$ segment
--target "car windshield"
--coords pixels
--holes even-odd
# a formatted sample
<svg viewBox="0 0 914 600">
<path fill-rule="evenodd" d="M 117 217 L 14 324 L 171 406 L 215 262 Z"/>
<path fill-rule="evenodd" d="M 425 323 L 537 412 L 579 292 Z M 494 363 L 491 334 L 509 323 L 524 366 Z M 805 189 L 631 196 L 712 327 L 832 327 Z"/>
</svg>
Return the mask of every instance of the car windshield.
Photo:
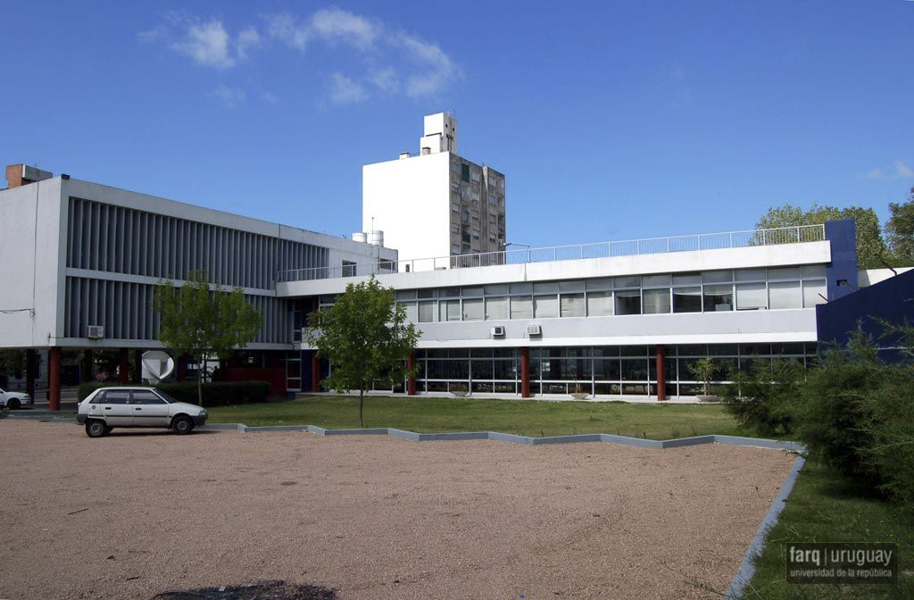
<svg viewBox="0 0 914 600">
<path fill-rule="evenodd" d="M 159 390 L 156 390 L 156 394 L 166 401 L 168 403 L 174 403 L 179 402 L 179 401 L 165 393 Z"/>
</svg>

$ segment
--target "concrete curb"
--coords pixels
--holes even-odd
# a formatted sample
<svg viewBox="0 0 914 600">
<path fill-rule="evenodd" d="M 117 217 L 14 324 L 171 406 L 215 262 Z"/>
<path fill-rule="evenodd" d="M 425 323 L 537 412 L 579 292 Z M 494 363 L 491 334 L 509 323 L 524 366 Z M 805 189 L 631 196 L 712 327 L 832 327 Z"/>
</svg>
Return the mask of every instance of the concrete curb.
<svg viewBox="0 0 914 600">
<path fill-rule="evenodd" d="M 805 459 L 800 456 L 795 462 L 779 492 L 773 501 L 756 534 L 745 553 L 743 559 L 724 596 L 724 600 L 739 600 L 743 595 L 756 570 L 755 560 L 760 556 L 765 546 L 765 539 L 770 529 L 775 526 L 801 470 L 805 463 Z"/>
</svg>

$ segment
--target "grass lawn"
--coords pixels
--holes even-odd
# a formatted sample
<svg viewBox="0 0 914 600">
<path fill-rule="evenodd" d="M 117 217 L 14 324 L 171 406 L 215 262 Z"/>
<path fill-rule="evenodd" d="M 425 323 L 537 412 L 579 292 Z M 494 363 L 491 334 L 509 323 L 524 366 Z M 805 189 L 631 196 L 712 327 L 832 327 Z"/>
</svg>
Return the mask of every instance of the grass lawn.
<svg viewBox="0 0 914 600">
<path fill-rule="evenodd" d="M 616 402 L 594 403 L 569 401 L 553 402 L 486 399 L 370 396 L 365 399 L 365 427 L 388 427 L 420 432 L 495 431 L 531 436 L 545 436 L 565 434 L 606 433 L 653 439 L 663 439 L 710 434 L 749 435 L 747 431 L 740 430 L 721 405 L 651 405 Z M 291 401 L 207 408 L 210 422 L 238 422 L 253 426 L 301 424 L 310 424 L 328 428 L 358 428 L 358 397 L 304 396 Z"/>
<path fill-rule="evenodd" d="M 770 530 L 765 551 L 757 562 L 758 569 L 743 600 L 794 600 L 843 598 L 866 599 L 914 599 L 914 516 L 900 508 L 872 496 L 871 490 L 860 489 L 819 464 L 807 463 L 797 481 L 777 525 Z M 899 563 L 901 574 L 898 586 L 874 585 L 808 585 L 788 584 L 785 580 L 785 546 L 786 542 L 893 542 L 899 544 Z"/>
</svg>

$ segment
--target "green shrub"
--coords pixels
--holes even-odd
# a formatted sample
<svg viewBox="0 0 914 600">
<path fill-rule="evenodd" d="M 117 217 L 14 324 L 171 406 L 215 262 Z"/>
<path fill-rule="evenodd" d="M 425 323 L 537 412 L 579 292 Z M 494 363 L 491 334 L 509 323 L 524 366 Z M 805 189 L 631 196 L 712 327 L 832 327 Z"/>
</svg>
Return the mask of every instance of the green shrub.
<svg viewBox="0 0 914 600">
<path fill-rule="evenodd" d="M 270 392 L 270 386 L 268 382 L 260 381 L 250 381 L 246 382 L 219 382 L 203 383 L 204 406 L 208 407 L 250 403 L 266 402 Z M 159 390 L 180 401 L 196 404 L 198 400 L 197 391 L 197 384 L 193 382 L 183 382 L 179 383 L 161 383 L 154 387 Z M 108 387 L 124 385 L 116 382 L 105 382 L 103 383 L 85 383 L 79 386 L 77 394 L 79 402 L 100 387 Z"/>
<path fill-rule="evenodd" d="M 742 427 L 754 430 L 760 435 L 766 436 L 781 433 L 787 434 L 791 432 L 793 423 L 793 413 L 792 406 L 799 394 L 799 390 L 803 377 L 803 366 L 793 360 L 753 360 L 748 371 L 731 370 L 731 378 L 736 385 L 723 386 L 716 390 L 724 401 L 727 411 L 734 416 Z"/>
</svg>

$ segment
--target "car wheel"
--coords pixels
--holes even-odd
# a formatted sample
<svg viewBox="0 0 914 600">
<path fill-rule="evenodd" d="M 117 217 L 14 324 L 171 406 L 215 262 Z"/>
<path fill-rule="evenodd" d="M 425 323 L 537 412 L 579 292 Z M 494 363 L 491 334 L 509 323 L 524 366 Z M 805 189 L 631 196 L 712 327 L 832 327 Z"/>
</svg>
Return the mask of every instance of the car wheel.
<svg viewBox="0 0 914 600">
<path fill-rule="evenodd" d="M 85 429 L 88 436 L 94 438 L 102 437 L 108 433 L 110 429 L 103 421 L 97 420 L 90 420 L 86 422 Z"/>
<path fill-rule="evenodd" d="M 16 398 L 11 398 L 8 402 L 8 408 L 11 410 L 18 410 L 21 406 L 20 400 Z"/>
<path fill-rule="evenodd" d="M 172 424 L 172 428 L 175 433 L 181 435 L 190 433 L 193 429 L 193 422 L 188 416 L 180 416 L 175 418 Z"/>
</svg>

